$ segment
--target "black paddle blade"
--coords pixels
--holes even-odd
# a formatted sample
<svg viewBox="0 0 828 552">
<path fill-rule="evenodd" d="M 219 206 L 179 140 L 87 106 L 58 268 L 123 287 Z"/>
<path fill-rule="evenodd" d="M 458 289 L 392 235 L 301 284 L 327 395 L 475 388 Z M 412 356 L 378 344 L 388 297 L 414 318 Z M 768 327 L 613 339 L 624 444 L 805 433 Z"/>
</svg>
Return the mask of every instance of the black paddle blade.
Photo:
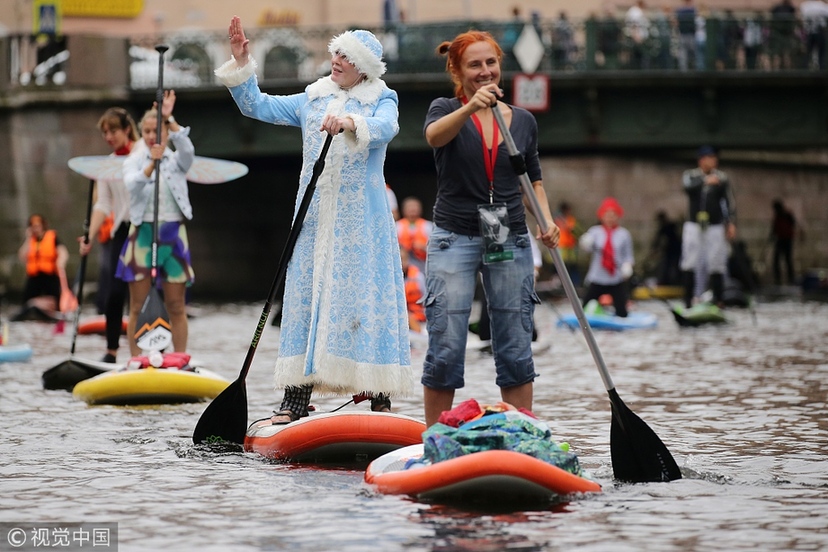
<svg viewBox="0 0 828 552">
<path fill-rule="evenodd" d="M 699 325 L 698 323 L 685 317 L 667 300 L 662 298 L 661 301 L 665 304 L 672 314 L 675 320 L 680 327 L 695 327 Z"/>
<path fill-rule="evenodd" d="M 612 407 L 611 440 L 611 456 L 614 475 L 617 480 L 628 482 L 667 482 L 682 478 L 679 468 L 670 452 L 651 428 L 625 405 L 618 395 L 615 389 L 608 391 Z"/>
<path fill-rule="evenodd" d="M 104 369 L 99 368 L 69 359 L 45 371 L 42 376 L 43 388 L 50 390 L 61 390 L 72 391 L 75 385 L 81 381 L 97 376 L 108 371 Z"/>
<path fill-rule="evenodd" d="M 697 327 L 699 324 L 695 322 L 688 319 L 682 315 L 675 309 L 671 308 L 671 311 L 677 323 L 682 327 Z"/>
<path fill-rule="evenodd" d="M 194 430 L 193 437 L 193 443 L 198 444 L 205 443 L 210 444 L 226 442 L 243 444 L 248 424 L 248 417 L 246 387 L 243 379 L 237 379 L 226 388 L 211 402 L 202 414 Z"/>
<path fill-rule="evenodd" d="M 171 345 L 172 337 L 171 327 L 166 309 L 157 289 L 153 286 L 145 300 L 137 320 L 135 336 L 138 347 L 145 351 L 160 351 Z"/>
</svg>

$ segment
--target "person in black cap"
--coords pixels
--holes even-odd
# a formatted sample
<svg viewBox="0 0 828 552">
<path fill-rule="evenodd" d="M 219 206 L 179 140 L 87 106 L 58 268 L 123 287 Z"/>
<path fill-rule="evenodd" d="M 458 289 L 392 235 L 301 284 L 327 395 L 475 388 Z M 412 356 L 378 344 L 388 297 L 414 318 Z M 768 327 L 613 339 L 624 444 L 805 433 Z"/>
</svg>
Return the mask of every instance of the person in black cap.
<svg viewBox="0 0 828 552">
<path fill-rule="evenodd" d="M 689 199 L 689 216 L 683 227 L 682 236 L 682 253 L 680 265 L 684 290 L 685 307 L 691 307 L 695 298 L 696 274 L 708 274 L 714 302 L 721 305 L 724 286 L 724 276 L 727 266 L 728 250 L 727 243 L 734 238 L 736 233 L 735 218 L 735 205 L 731 186 L 726 174 L 718 169 L 718 151 L 711 146 L 705 145 L 698 149 L 698 166 L 683 173 L 683 188 Z"/>
</svg>

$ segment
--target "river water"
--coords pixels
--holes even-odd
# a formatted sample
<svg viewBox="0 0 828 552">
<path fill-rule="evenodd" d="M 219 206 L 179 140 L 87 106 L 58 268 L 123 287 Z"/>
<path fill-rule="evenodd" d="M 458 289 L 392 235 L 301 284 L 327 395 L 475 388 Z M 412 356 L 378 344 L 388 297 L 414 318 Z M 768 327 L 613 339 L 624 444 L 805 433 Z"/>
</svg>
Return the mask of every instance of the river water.
<svg viewBox="0 0 828 552">
<path fill-rule="evenodd" d="M 331 470 L 275 464 L 255 454 L 194 447 L 190 434 L 206 404 L 147 407 L 88 406 L 66 392 L 42 390 L 40 374 L 69 357 L 72 330 L 54 336 L 52 326 L 33 322 L 11 324 L 10 341 L 29 341 L 36 350 L 31 362 L 0 365 L 0 523 L 117 523 L 119 550 L 268 550 L 421 551 L 584 550 L 588 551 L 695 550 L 828 550 L 828 304 L 788 301 L 758 304 L 755 310 L 728 310 L 728 326 L 679 329 L 662 302 L 640 302 L 637 308 L 658 314 L 659 326 L 654 330 L 595 334 L 622 400 L 660 436 L 677 461 L 685 478 L 670 483 L 618 484 L 612 480 L 609 440 L 611 415 L 606 391 L 581 333 L 555 327 L 558 314 L 572 311 L 565 301 L 540 305 L 536 317 L 542 340 L 552 340 L 552 348 L 537 357 L 535 414 L 549 422 L 557 439 L 569 441 L 583 464 L 603 486 L 603 493 L 540 509 L 495 511 L 422 503 L 406 497 L 379 495 L 364 483 L 361 470 Z M 204 305 L 190 323 L 190 351 L 202 364 L 232 380 L 237 377 L 262 309 L 262 304 Z M 267 325 L 247 380 L 250 419 L 266 416 L 281 396 L 271 389 L 271 368 L 277 352 L 277 328 Z M 491 358 L 475 351 L 469 354 L 466 388 L 458 392 L 457 401 L 473 397 L 486 404 L 498 400 Z M 78 336 L 77 356 L 97 359 L 104 351 L 104 339 L 98 336 Z M 395 411 L 422 419 L 421 396 L 394 402 Z M 322 412 L 340 406 L 346 398 L 313 400 Z M 423 351 L 414 350 L 413 364 L 421 366 Z M 367 409 L 366 403 L 347 408 Z"/>
</svg>

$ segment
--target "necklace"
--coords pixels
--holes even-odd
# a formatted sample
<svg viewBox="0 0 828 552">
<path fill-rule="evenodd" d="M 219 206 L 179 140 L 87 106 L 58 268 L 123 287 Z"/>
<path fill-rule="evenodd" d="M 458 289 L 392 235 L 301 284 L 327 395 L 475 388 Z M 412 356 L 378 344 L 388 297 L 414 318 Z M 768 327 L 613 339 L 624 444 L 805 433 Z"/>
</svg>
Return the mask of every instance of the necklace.
<svg viewBox="0 0 828 552">
<path fill-rule="evenodd" d="M 351 85 L 345 86 L 341 86 L 339 87 L 343 90 L 349 90 L 353 88 L 365 80 L 365 78 L 366 78 L 364 74 L 360 74 L 355 81 Z"/>
</svg>

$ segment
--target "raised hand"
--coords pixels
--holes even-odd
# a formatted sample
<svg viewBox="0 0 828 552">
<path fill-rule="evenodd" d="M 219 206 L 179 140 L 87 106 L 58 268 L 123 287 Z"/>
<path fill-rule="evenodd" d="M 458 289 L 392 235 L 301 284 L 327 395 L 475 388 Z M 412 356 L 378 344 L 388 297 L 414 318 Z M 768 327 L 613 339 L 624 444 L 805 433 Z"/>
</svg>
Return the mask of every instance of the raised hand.
<svg viewBox="0 0 828 552">
<path fill-rule="evenodd" d="M 241 20 L 238 16 L 234 16 L 231 20 L 228 31 L 228 37 L 230 41 L 231 52 L 238 65 L 242 67 L 247 64 L 249 53 L 249 41 L 245 36 L 242 25 Z"/>
<path fill-rule="evenodd" d="M 165 90 L 161 108 L 162 119 L 167 119 L 173 112 L 176 99 L 174 90 Z M 153 101 L 153 109 L 158 109 L 157 101 Z"/>
<path fill-rule="evenodd" d="M 174 90 L 164 90 L 164 96 L 161 109 L 162 117 L 165 119 L 172 115 L 174 108 L 176 98 Z"/>
</svg>

